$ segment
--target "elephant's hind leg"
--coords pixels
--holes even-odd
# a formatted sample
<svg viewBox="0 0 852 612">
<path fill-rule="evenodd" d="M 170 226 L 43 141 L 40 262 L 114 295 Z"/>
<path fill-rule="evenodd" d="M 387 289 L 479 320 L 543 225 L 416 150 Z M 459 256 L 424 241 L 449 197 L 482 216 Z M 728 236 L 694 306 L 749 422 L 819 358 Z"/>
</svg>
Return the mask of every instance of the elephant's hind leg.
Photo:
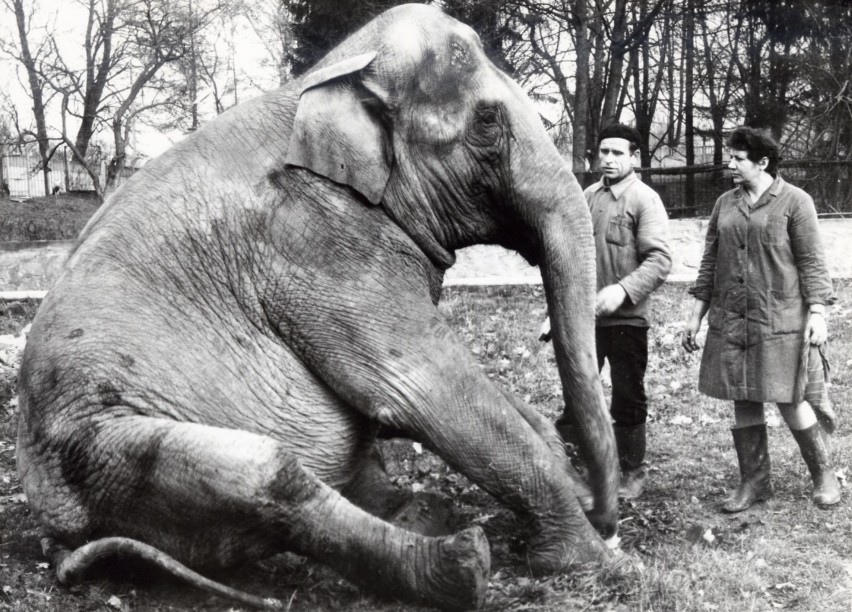
<svg viewBox="0 0 852 612">
<path fill-rule="evenodd" d="M 241 431 L 141 417 L 128 417 L 110 425 L 120 431 L 101 431 L 103 443 L 94 450 L 98 463 L 115 471 L 123 461 L 130 473 L 145 473 L 144 481 L 115 475 L 117 498 L 103 502 L 122 511 L 113 513 L 98 536 L 125 536 L 144 541 L 193 566 L 224 566 L 286 550 L 305 555 L 329 565 L 354 582 L 381 593 L 449 608 L 475 607 L 483 597 L 490 565 L 487 541 L 479 527 L 438 539 L 407 532 L 363 511 L 302 467 L 301 462 L 274 439 Z"/>
</svg>

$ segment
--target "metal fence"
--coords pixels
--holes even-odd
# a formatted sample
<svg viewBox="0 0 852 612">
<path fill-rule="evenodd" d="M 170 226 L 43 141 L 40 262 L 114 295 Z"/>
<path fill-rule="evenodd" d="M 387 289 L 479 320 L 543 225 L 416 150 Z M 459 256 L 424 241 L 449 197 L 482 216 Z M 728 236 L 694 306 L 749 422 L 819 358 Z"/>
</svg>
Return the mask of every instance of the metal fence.
<svg viewBox="0 0 852 612">
<path fill-rule="evenodd" d="M 74 159 L 70 151 L 64 148 L 55 153 L 48 166 L 48 190 L 46 194 L 40 157 L 34 147 L 24 147 L 0 156 L 0 180 L 8 186 L 10 198 L 24 200 L 49 195 L 55 191 L 82 192 L 94 192 L 94 183 L 85 168 Z M 141 167 L 145 159 L 137 156 L 130 159 L 117 177 L 116 186 L 122 183 Z M 103 189 L 106 178 L 106 161 L 102 160 L 94 169 Z"/>
<path fill-rule="evenodd" d="M 671 218 L 709 217 L 716 200 L 722 193 L 732 188 L 733 184 L 726 166 L 702 166 L 659 168 L 639 168 L 643 181 L 658 192 Z M 781 162 L 779 172 L 785 180 L 800 187 L 813 197 L 819 216 L 852 217 L 852 162 L 834 161 L 806 161 L 795 160 Z M 38 156 L 33 150 L 24 150 L 17 154 L 0 156 L 0 178 L 8 184 L 11 199 L 28 199 L 46 195 Z M 49 189 L 74 192 L 89 192 L 94 190 L 91 179 L 82 167 L 71 159 L 70 152 L 58 151 L 50 165 Z M 577 173 L 578 180 L 585 188 L 601 176 L 596 172 Z M 138 170 L 139 164 L 134 163 L 123 168 L 118 184 Z M 105 164 L 101 163 L 99 168 L 103 182 L 106 175 Z"/>
<path fill-rule="evenodd" d="M 660 196 L 671 218 L 709 217 L 716 200 L 721 194 L 734 186 L 727 166 L 693 166 L 668 168 L 643 168 L 637 169 L 645 183 L 654 188 Z M 852 162 L 828 161 L 804 161 L 795 160 L 780 162 L 779 173 L 784 180 L 805 190 L 814 200 L 818 214 L 822 217 L 852 217 Z M 578 179 L 585 188 L 601 176 L 596 172 L 578 173 Z"/>
</svg>

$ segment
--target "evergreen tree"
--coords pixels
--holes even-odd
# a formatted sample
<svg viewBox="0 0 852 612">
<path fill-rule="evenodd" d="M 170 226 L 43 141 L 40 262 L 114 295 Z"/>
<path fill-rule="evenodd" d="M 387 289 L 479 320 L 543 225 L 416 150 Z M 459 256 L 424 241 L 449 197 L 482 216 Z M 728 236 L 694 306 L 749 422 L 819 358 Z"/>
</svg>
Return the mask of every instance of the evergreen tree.
<svg viewBox="0 0 852 612">
<path fill-rule="evenodd" d="M 405 0 L 283 0 L 284 5 L 291 14 L 293 43 L 288 57 L 293 76 L 299 76 L 308 70 L 326 54 L 350 34 L 379 14 L 394 6 L 405 3 Z"/>
</svg>

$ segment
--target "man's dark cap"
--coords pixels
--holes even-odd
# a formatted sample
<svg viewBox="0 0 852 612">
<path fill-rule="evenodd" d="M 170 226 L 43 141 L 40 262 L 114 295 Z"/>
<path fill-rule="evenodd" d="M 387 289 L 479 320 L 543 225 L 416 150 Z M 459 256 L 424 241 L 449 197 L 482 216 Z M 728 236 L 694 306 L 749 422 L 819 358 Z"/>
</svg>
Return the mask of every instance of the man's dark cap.
<svg viewBox="0 0 852 612">
<path fill-rule="evenodd" d="M 598 145 L 606 138 L 619 138 L 624 139 L 632 143 L 636 149 L 641 148 L 641 138 L 639 133 L 635 128 L 619 123 L 614 123 L 605 127 L 600 131 L 598 139 Z"/>
</svg>

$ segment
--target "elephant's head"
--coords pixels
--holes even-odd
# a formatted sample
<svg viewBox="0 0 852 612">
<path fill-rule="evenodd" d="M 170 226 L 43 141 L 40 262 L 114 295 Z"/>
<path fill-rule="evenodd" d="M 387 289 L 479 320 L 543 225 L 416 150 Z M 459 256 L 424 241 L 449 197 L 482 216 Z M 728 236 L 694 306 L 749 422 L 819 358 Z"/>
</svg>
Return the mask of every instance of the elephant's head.
<svg viewBox="0 0 852 612">
<path fill-rule="evenodd" d="M 520 88 L 486 58 L 480 41 L 473 30 L 424 5 L 404 5 L 388 12 L 345 41 L 305 77 L 286 163 L 303 167 L 350 187 L 362 195 L 367 206 L 381 206 L 441 270 L 454 263 L 454 249 L 477 243 L 496 243 L 515 250 L 541 267 L 554 332 L 553 339 L 566 403 L 574 414 L 582 450 L 592 471 L 597 504 L 592 520 L 605 531 L 615 525 L 616 458 L 610 423 L 600 385 L 594 347 L 595 256 L 589 212 L 580 187 L 543 128 L 535 107 Z"/>
</svg>

